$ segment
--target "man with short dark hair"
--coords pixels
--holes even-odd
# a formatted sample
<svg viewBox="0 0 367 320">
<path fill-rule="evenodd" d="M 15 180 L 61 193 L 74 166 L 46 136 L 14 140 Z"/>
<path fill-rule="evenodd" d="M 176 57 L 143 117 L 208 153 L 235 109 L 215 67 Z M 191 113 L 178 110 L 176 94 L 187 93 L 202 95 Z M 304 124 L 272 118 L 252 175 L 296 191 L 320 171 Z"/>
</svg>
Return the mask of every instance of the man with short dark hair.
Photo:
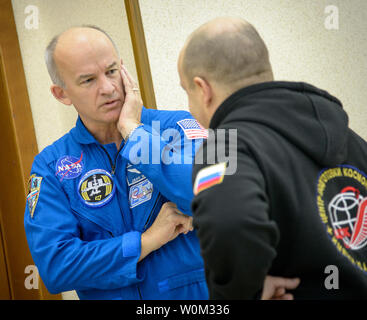
<svg viewBox="0 0 367 320">
<path fill-rule="evenodd" d="M 178 66 L 182 87 L 188 95 L 190 111 L 204 127 L 212 129 L 208 139 L 197 153 L 197 159 L 205 159 L 204 164 L 196 163 L 193 173 L 194 191 L 195 196 L 192 204 L 194 223 L 201 246 L 210 298 L 217 299 L 249 299 L 261 289 L 266 275 L 301 278 L 300 285 L 293 291 L 294 299 L 367 298 L 367 199 L 367 164 L 367 143 L 348 127 L 348 118 L 339 100 L 324 91 L 304 83 L 274 81 L 267 48 L 254 27 L 246 21 L 236 18 L 217 18 L 198 28 L 187 40 L 180 54 Z M 230 157 L 228 161 L 220 157 L 209 159 L 210 150 L 227 150 Z M 229 174 L 228 163 L 235 163 L 237 169 L 233 174 Z M 237 138 L 231 140 L 230 130 L 237 130 Z M 337 270 L 337 274 L 329 275 L 324 270 Z M 227 134 L 218 134 L 223 129 Z"/>
</svg>

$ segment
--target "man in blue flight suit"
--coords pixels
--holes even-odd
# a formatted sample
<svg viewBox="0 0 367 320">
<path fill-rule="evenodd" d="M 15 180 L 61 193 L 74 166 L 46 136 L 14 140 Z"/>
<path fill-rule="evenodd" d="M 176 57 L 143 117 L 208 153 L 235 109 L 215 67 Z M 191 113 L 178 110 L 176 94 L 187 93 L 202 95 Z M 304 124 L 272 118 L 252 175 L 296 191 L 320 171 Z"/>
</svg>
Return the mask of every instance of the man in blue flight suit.
<svg viewBox="0 0 367 320">
<path fill-rule="evenodd" d="M 199 245 L 192 223 L 190 204 L 192 198 L 191 171 L 195 151 L 207 133 L 186 111 L 164 111 L 143 109 L 137 85 L 125 68 L 110 37 L 103 31 L 95 27 L 80 27 L 69 29 L 53 39 L 46 50 L 46 62 L 52 81 L 51 91 L 55 98 L 66 105 L 73 105 L 79 115 L 76 125 L 71 131 L 43 150 L 35 159 L 32 167 L 24 221 L 27 238 L 31 253 L 46 286 L 51 293 L 72 290 L 76 290 L 80 299 L 208 299 L 208 293 Z M 268 297 L 282 297 L 274 284 Z"/>
</svg>

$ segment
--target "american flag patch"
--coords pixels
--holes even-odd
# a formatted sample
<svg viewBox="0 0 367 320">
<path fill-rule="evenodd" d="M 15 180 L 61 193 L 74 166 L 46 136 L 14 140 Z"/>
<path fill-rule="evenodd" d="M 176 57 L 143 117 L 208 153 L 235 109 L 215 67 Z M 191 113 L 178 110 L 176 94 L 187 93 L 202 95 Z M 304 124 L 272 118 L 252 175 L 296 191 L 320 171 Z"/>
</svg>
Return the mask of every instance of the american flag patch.
<svg viewBox="0 0 367 320">
<path fill-rule="evenodd" d="M 207 139 L 208 137 L 208 131 L 204 128 L 194 119 L 185 119 L 183 120 L 177 122 L 177 123 L 183 130 L 185 134 L 188 139 Z"/>
</svg>

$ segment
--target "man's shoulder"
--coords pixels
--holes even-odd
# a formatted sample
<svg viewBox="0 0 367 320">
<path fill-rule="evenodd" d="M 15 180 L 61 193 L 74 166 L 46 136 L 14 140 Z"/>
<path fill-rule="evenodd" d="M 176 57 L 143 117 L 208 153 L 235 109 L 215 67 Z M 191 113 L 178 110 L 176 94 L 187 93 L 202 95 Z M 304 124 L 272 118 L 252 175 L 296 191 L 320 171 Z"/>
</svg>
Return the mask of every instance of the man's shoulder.
<svg viewBox="0 0 367 320">
<path fill-rule="evenodd" d="M 51 144 L 47 146 L 41 151 L 39 153 L 35 158 L 35 162 L 41 161 L 41 160 L 47 164 L 48 164 L 56 160 L 57 160 L 64 155 L 68 155 L 75 147 L 76 142 L 72 139 L 71 131 L 70 131 L 55 141 Z"/>
</svg>

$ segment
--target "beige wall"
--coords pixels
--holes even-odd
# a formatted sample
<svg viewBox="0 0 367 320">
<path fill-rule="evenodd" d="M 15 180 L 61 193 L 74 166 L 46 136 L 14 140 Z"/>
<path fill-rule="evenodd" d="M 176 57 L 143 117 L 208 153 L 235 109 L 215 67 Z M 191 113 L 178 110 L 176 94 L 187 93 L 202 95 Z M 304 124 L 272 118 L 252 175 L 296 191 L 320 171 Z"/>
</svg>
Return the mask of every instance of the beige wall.
<svg viewBox="0 0 367 320">
<path fill-rule="evenodd" d="M 44 50 L 52 37 L 70 26 L 85 24 L 94 24 L 108 32 L 114 40 L 125 63 L 133 76 L 137 79 L 132 47 L 126 13 L 123 0 L 110 0 L 106 1 L 94 0 L 12 0 L 12 2 L 27 84 L 39 151 L 59 138 L 73 127 L 77 118 L 77 114 L 73 107 L 65 106 L 54 99 L 49 89 L 51 82 L 44 61 Z M 37 6 L 39 20 L 38 29 L 28 29 L 27 18 L 34 11 L 25 13 L 25 8 L 29 5 Z M 63 299 L 77 299 L 75 291 L 63 293 Z M 34 26 L 33 21 L 28 21 Z"/>
<path fill-rule="evenodd" d="M 285 80 L 305 81 L 325 89 L 340 99 L 349 115 L 352 128 L 367 139 L 367 92 L 366 88 L 367 70 L 367 21 L 366 17 L 367 7 L 367 0 L 208 0 L 139 0 L 141 9 L 157 102 L 158 106 L 170 109 L 187 108 L 187 100 L 183 91 L 179 86 L 179 80 L 176 69 L 176 63 L 179 52 L 186 38 L 196 27 L 217 16 L 235 16 L 245 18 L 255 26 L 263 37 L 268 46 L 276 79 Z M 330 15 L 324 12 L 327 5 L 336 5 L 339 10 L 339 30 L 327 30 L 324 25 L 326 18 Z"/>
<path fill-rule="evenodd" d="M 53 36 L 69 27 L 84 24 L 91 24 L 96 25 L 107 31 L 115 41 L 121 55 L 128 68 L 136 80 L 136 72 L 128 24 L 123 0 L 110 0 L 106 1 L 92 0 L 12 0 L 13 7 L 24 67 L 39 151 L 59 138 L 73 127 L 77 118 L 77 114 L 73 107 L 66 106 L 56 101 L 50 92 L 49 88 L 51 84 L 44 61 L 44 50 Z M 38 29 L 27 29 L 26 20 L 30 13 L 25 13 L 25 9 L 29 4 L 38 7 L 39 19 Z"/>
</svg>

